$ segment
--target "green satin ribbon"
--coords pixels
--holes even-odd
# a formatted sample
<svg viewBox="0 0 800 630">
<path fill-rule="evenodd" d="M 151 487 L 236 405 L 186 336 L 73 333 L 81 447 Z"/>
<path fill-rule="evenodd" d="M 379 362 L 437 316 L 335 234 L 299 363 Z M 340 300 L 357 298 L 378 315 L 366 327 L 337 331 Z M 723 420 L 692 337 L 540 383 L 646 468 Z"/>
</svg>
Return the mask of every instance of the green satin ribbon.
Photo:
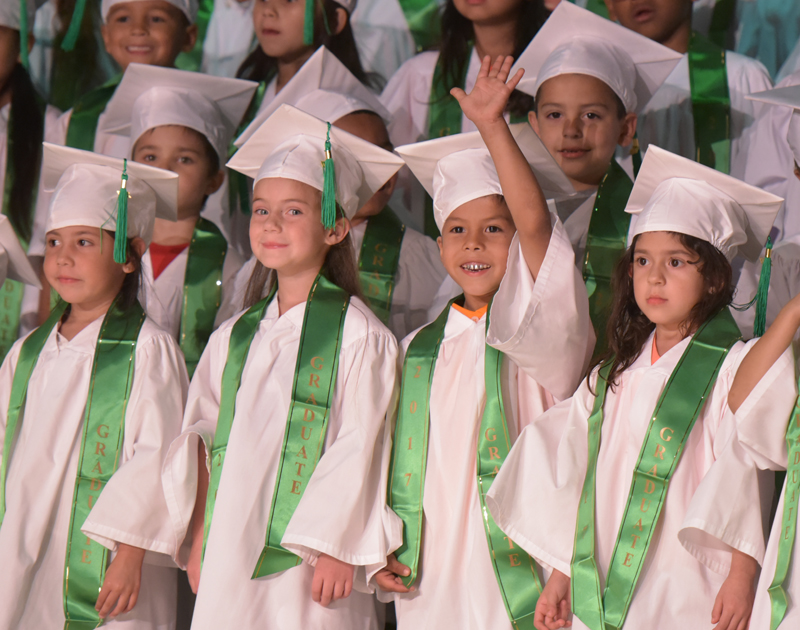
<svg viewBox="0 0 800 630">
<path fill-rule="evenodd" d="M 632 182 L 624 170 L 614 158 L 599 187 L 589 225 L 583 264 L 583 276 L 589 298 L 590 314 L 597 337 L 595 354 L 599 356 L 607 347 L 606 327 L 613 303 L 612 279 L 615 267 L 620 257 L 626 250 L 631 215 L 624 211 L 633 186 Z"/>
<path fill-rule="evenodd" d="M 200 71 L 202 63 L 204 44 L 214 6 L 214 0 L 200 0 L 195 23 L 197 26 L 197 38 L 193 49 L 189 52 L 183 52 L 179 54 L 175 61 L 175 67 L 182 70 L 191 71 Z"/>
<path fill-rule="evenodd" d="M 430 419 L 430 394 L 435 366 L 452 304 L 463 305 L 463 296 L 453 299 L 435 321 L 419 331 L 410 344 L 404 360 L 401 395 L 393 446 L 388 503 L 403 522 L 403 543 L 395 553 L 398 560 L 411 569 L 409 576 L 400 578 L 408 588 L 417 580 L 422 539 L 423 503 Z M 485 378 L 486 400 L 482 416 L 476 456 L 477 466 L 477 482 L 488 548 L 503 602 L 513 628 L 532 628 L 536 603 L 541 592 L 541 587 L 533 560 L 499 529 L 485 505 L 485 497 L 510 450 L 511 444 L 502 397 L 501 377 L 502 353 L 487 345 L 485 351 Z"/>
<path fill-rule="evenodd" d="M 0 526 L 3 522 L 6 506 L 6 479 L 14 442 L 18 432 L 19 418 L 26 401 L 28 384 L 42 349 L 53 329 L 62 316 L 67 306 L 66 302 L 60 302 L 41 326 L 32 332 L 22 344 L 13 378 L 3 445 L 2 462 L 0 462 Z"/>
<path fill-rule="evenodd" d="M 228 246 L 227 241 L 215 224 L 200 217 L 197 222 L 188 251 L 183 292 L 183 303 L 180 327 L 179 343 L 184 355 L 188 372 L 191 378 L 213 330 L 215 319 L 221 303 L 222 287 L 222 272 Z"/>
<path fill-rule="evenodd" d="M 388 325 L 396 275 L 399 263 L 401 246 L 406 226 L 401 222 L 390 208 L 386 207 L 378 214 L 369 218 L 360 250 L 359 261 L 359 277 L 362 290 L 368 301 L 371 308 L 384 324 Z"/>
<path fill-rule="evenodd" d="M 783 511 L 781 517 L 781 525 L 778 543 L 778 553 L 775 574 L 771 584 L 768 589 L 771 605 L 771 613 L 770 630 L 775 630 L 781 625 L 789 605 L 789 598 L 783 585 L 787 578 L 792 561 L 794 544 L 796 540 L 798 499 L 800 495 L 800 398 L 798 398 L 787 428 L 786 437 L 788 456 L 788 461 L 785 482 Z"/>
<path fill-rule="evenodd" d="M 714 384 L 724 359 L 730 348 L 740 337 L 740 332 L 726 307 L 699 328 L 673 371 L 656 405 L 632 478 L 632 483 L 607 576 L 605 591 L 601 594 L 599 574 L 595 558 L 595 513 L 597 461 L 600 447 L 604 405 L 610 363 L 601 368 L 596 388 L 597 392 L 593 409 L 588 421 L 588 449 L 587 470 L 579 504 L 573 557 L 571 564 L 573 613 L 592 630 L 610 630 L 622 628 L 665 500 L 670 480 L 680 460 L 684 446 Z"/>
<path fill-rule="evenodd" d="M 696 161 L 726 174 L 730 173 L 731 145 L 731 133 L 730 128 L 731 112 L 725 50 L 694 31 L 690 40 L 688 56 L 696 152 Z"/>
<path fill-rule="evenodd" d="M 439 3 L 435 0 L 398 0 L 403 12 L 411 34 L 414 40 L 417 54 L 426 49 L 432 48 L 440 43 L 441 37 L 441 14 L 439 8 Z"/>
<path fill-rule="evenodd" d="M 252 190 L 251 180 L 247 176 L 232 169 L 227 169 L 228 177 L 229 212 L 232 216 L 238 208 L 245 216 L 249 216 L 251 211 L 250 204 L 250 194 Z M 254 119 L 260 108 L 268 85 L 271 80 L 271 75 L 264 81 L 260 82 L 242 121 L 233 139 L 238 137 Z M 231 143 L 229 148 L 228 157 L 229 161 L 239 149 Z"/>
<path fill-rule="evenodd" d="M 71 113 L 66 136 L 66 146 L 89 151 L 94 151 L 95 139 L 99 117 L 103 112 L 114 93 L 121 79 L 121 75 L 117 75 L 101 86 L 89 92 L 76 101 Z"/>
</svg>

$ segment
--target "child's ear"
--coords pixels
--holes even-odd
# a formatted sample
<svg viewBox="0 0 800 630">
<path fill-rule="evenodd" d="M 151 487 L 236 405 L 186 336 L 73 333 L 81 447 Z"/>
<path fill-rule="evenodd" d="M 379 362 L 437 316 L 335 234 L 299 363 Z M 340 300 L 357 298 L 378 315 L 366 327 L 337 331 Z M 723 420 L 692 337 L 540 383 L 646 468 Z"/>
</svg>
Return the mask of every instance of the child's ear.
<svg viewBox="0 0 800 630">
<path fill-rule="evenodd" d="M 440 259 L 442 255 L 442 238 L 440 235 L 438 238 L 437 236 L 436 242 L 438 246 L 440 255 Z"/>
<path fill-rule="evenodd" d="M 528 113 L 528 121 L 530 125 L 536 134 L 539 135 L 539 128 L 537 115 L 535 110 L 533 110 Z"/>
<path fill-rule="evenodd" d="M 625 115 L 621 122 L 620 133 L 618 140 L 618 144 L 623 147 L 628 146 L 631 144 L 635 135 L 637 126 L 638 119 L 636 113 L 630 112 Z"/>
<path fill-rule="evenodd" d="M 191 24 L 193 25 L 188 26 L 185 32 L 183 45 L 181 49 L 182 52 L 189 53 L 194 49 L 197 40 L 198 34 L 198 28 L 196 24 Z"/>
<path fill-rule="evenodd" d="M 222 185 L 224 181 L 225 173 L 223 170 L 220 170 L 208 179 L 205 191 L 205 195 L 209 196 L 217 192 Z"/>
<path fill-rule="evenodd" d="M 614 7 L 614 0 L 604 0 L 607 9 L 609 14 L 609 20 L 616 22 L 618 19 Z"/>
<path fill-rule="evenodd" d="M 325 239 L 326 244 L 332 246 L 338 244 L 344 240 L 350 230 L 350 221 L 346 218 L 343 217 L 336 220 L 336 223 L 333 229 L 327 231 Z"/>
<path fill-rule="evenodd" d="M 131 246 L 139 259 L 143 257 L 147 247 L 143 239 L 139 237 L 134 237 L 131 242 Z M 137 265 L 129 258 L 123 265 L 122 269 L 126 273 L 132 273 L 137 271 Z"/>
<path fill-rule="evenodd" d="M 333 35 L 339 35 L 344 29 L 348 22 L 349 18 L 347 11 L 343 8 L 339 7 L 336 10 L 336 25 L 334 30 Z"/>
</svg>

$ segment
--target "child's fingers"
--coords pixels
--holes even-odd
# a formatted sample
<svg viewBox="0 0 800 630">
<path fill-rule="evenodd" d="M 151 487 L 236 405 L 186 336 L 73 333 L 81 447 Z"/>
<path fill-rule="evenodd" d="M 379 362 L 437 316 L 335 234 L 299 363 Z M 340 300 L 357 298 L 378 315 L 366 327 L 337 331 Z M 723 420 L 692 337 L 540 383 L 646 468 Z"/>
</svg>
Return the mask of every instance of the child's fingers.
<svg viewBox="0 0 800 630">
<path fill-rule="evenodd" d="M 390 555 L 387 559 L 387 569 L 393 573 L 397 575 L 408 576 L 411 572 L 410 568 L 398 561 L 394 555 Z"/>
<path fill-rule="evenodd" d="M 124 612 L 126 613 L 132 611 L 138 601 L 139 588 L 137 585 L 134 589 L 130 597 L 128 605 Z"/>
<path fill-rule="evenodd" d="M 720 592 L 716 597 L 712 611 L 712 616 L 711 623 L 715 624 L 719 622 L 722 613 L 723 607 L 723 600 Z"/>
<path fill-rule="evenodd" d="M 457 101 L 460 104 L 462 100 L 467 96 L 465 91 L 460 88 L 452 88 L 450 93 Z"/>
<path fill-rule="evenodd" d="M 315 573 L 315 574 L 312 580 L 312 600 L 315 602 L 320 603 L 321 601 L 323 582 L 322 578 Z"/>
<path fill-rule="evenodd" d="M 96 611 L 100 612 L 103 608 L 111 590 L 110 588 L 104 585 L 101 589 L 95 607 Z"/>
<path fill-rule="evenodd" d="M 117 605 L 109 615 L 112 619 L 123 613 L 126 609 L 128 605 L 130 598 L 130 592 L 126 590 L 120 596 L 117 602 Z"/>
<path fill-rule="evenodd" d="M 728 630 L 732 627 L 731 622 L 733 614 L 724 608 L 719 621 L 713 630 Z"/>
<path fill-rule="evenodd" d="M 331 603 L 333 596 L 333 590 L 335 583 L 331 580 L 323 580 L 321 595 L 320 599 L 320 603 L 323 607 L 327 607 Z"/>
<path fill-rule="evenodd" d="M 111 611 L 119 600 L 121 594 L 119 590 L 114 588 L 109 587 L 101 589 L 101 593 L 103 590 L 107 591 L 102 605 L 97 609 L 100 617 L 105 618 Z"/>
<path fill-rule="evenodd" d="M 335 601 L 344 598 L 344 593 L 346 584 L 337 580 L 334 582 L 332 592 L 331 601 Z"/>
<path fill-rule="evenodd" d="M 750 625 L 750 615 L 747 615 L 740 621 L 737 630 L 748 630 Z"/>
<path fill-rule="evenodd" d="M 482 60 L 480 69 L 478 75 L 477 79 L 483 78 L 489 75 L 492 64 L 491 56 L 485 55 Z"/>
<path fill-rule="evenodd" d="M 520 68 L 511 79 L 506 82 L 507 87 L 512 91 L 515 89 L 523 77 L 524 73 L 524 69 Z"/>
<path fill-rule="evenodd" d="M 505 82 L 507 79 L 514 61 L 514 57 L 510 56 L 504 57 L 498 57 L 498 61 L 501 61 L 497 76 L 501 80 Z"/>
<path fill-rule="evenodd" d="M 343 598 L 345 598 L 349 597 L 352 591 L 352 580 L 348 579 L 345 583 Z"/>
</svg>

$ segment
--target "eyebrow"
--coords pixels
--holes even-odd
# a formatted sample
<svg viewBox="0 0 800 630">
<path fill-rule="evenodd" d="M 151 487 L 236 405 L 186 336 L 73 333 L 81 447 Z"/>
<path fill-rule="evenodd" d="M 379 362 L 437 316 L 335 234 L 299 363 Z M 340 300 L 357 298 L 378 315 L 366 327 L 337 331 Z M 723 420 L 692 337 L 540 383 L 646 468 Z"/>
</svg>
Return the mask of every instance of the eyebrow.
<svg viewBox="0 0 800 630">
<path fill-rule="evenodd" d="M 662 252 L 662 254 L 667 255 L 674 255 L 678 254 L 687 256 L 691 257 L 692 253 L 685 249 L 678 250 L 671 250 L 666 252 Z M 649 250 L 641 249 L 637 248 L 634 250 L 634 254 L 650 254 Z"/>
<path fill-rule="evenodd" d="M 604 103 L 599 102 L 597 103 L 589 103 L 580 105 L 581 108 L 600 108 L 608 110 L 611 109 L 609 105 Z M 562 107 L 566 105 L 564 103 L 550 102 L 540 103 L 539 107 L 541 108 L 550 106 L 551 107 Z"/>
<path fill-rule="evenodd" d="M 137 153 L 141 151 L 152 150 L 156 150 L 161 147 L 154 145 L 145 144 L 147 145 L 137 146 L 136 149 Z M 178 146 L 175 150 L 182 152 L 190 152 L 199 155 L 201 154 L 201 151 L 191 148 Z"/>
</svg>

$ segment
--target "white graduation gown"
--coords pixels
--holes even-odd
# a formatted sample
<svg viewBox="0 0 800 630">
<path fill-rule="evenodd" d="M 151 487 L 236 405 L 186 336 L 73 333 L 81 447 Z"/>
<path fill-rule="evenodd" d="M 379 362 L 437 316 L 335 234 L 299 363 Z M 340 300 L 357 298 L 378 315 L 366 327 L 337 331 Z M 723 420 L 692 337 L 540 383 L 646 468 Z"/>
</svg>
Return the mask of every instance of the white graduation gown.
<svg viewBox="0 0 800 630">
<path fill-rule="evenodd" d="M 637 130 L 643 151 L 651 143 L 689 159 L 696 159 L 688 59 L 688 55 L 684 55 L 667 79 L 639 113 Z M 745 132 L 759 112 L 762 104 L 746 100 L 745 95 L 770 89 L 772 85 L 769 75 L 760 62 L 732 52 L 726 52 L 726 65 L 731 104 L 731 175 L 743 179 L 748 150 L 748 136 Z"/>
<path fill-rule="evenodd" d="M 284 436 L 306 303 L 298 304 L 279 317 L 277 299 L 270 304 L 251 343 L 236 400 L 236 409 L 206 548 L 192 628 L 196 630 L 227 628 L 248 629 L 330 628 L 378 630 L 377 602 L 367 592 L 362 567 L 386 558 L 389 537 L 384 530 L 385 478 L 382 474 L 385 415 L 395 396 L 397 345 L 392 335 L 359 299 L 353 297 L 348 308 L 323 453 L 285 533 L 281 544 L 303 558 L 303 564 L 267 578 L 250 579 L 263 547 Z M 163 484 L 172 519 L 176 548 L 181 548 L 177 561 L 185 567 L 188 547 L 187 531 L 195 501 L 198 437 L 210 446 L 218 419 L 222 372 L 226 363 L 231 332 L 237 319 L 229 319 L 212 336 L 192 380 L 182 434 L 172 445 L 163 469 Z M 323 552 L 357 566 L 356 585 L 350 597 L 324 608 L 310 599 L 315 560 Z"/>
<path fill-rule="evenodd" d="M 398 0 L 359 0 L 351 17 L 351 22 L 360 60 L 366 72 L 376 73 L 385 81 L 392 77 L 399 67 L 416 53 L 416 45 L 407 23 L 404 13 Z"/>
<path fill-rule="evenodd" d="M 36 327 L 38 322 L 38 311 L 40 290 L 25 284 L 22 303 L 19 331 L 19 335 L 25 335 Z M 4 198 L 7 161 L 8 121 L 11 106 L 8 104 L 0 109 L 0 201 Z M 36 233 L 38 226 L 42 226 L 46 220 L 47 206 L 39 202 L 38 199 L 49 199 L 50 195 L 44 192 L 42 183 L 40 179 L 36 193 L 38 196 L 32 224 L 32 234 Z M 56 108 L 48 105 L 45 110 L 44 127 L 44 140 L 50 142 L 55 139 L 57 123 L 60 113 Z M 31 245 L 29 249 L 29 257 L 43 255 L 43 250 L 37 253 Z"/>
<path fill-rule="evenodd" d="M 153 269 L 149 248 L 142 258 L 143 283 L 140 292 L 140 300 L 148 315 L 160 326 L 171 333 L 177 339 L 180 333 L 181 316 L 183 305 L 183 292 L 188 253 L 188 247 L 167 265 L 155 281 L 153 277 Z M 233 286 L 234 278 L 244 262 L 234 247 L 229 246 L 224 260 L 221 279 L 222 285 L 221 303 L 215 321 L 215 327 L 233 315 L 237 310 L 232 303 Z"/>
<path fill-rule="evenodd" d="M 97 338 L 103 319 L 98 319 L 68 341 L 54 329 L 46 342 L 30 380 L 26 405 L 20 420 L 21 427 L 10 462 L 7 480 L 7 511 L 0 532 L 0 562 L 5 578 L 0 594 L 0 629 L 5 630 L 37 630 L 63 627 L 64 619 L 62 595 L 69 524 L 86 406 Z M 147 318 L 140 332 L 136 349 L 134 381 L 125 416 L 125 433 L 119 468 L 105 487 L 82 527 L 83 533 L 113 551 L 119 542 L 146 549 L 139 600 L 133 610 L 102 626 L 130 630 L 174 629 L 177 571 L 170 560 L 174 542 L 160 480 L 161 465 L 168 446 L 178 434 L 188 383 L 182 355 L 173 339 Z M 0 437 L 4 436 L 12 381 L 22 342 L 17 341 L 0 369 Z"/>
<path fill-rule="evenodd" d="M 235 78 L 238 68 L 253 48 L 254 38 L 252 14 L 254 0 L 246 0 L 242 2 L 235 0 L 214 0 L 214 5 L 203 44 L 202 72 L 217 76 Z"/>
<path fill-rule="evenodd" d="M 515 440 L 520 431 L 557 400 L 570 396 L 586 368 L 593 346 L 586 293 L 583 283 L 572 262 L 572 250 L 560 224 L 556 223 L 542 268 L 534 283 L 516 238 L 511 244 L 507 273 L 493 301 L 490 327 L 487 333 L 485 316 L 476 322 L 454 308 L 450 310 L 435 367 L 431 389 L 428 453 L 423 498 L 424 515 L 419 575 L 414 593 L 394 594 L 399 630 L 453 628 L 468 630 L 511 628 L 492 566 L 484 528 L 476 477 L 476 450 L 485 400 L 484 363 L 486 342 L 506 354 L 509 360 L 503 362 L 502 386 L 510 440 Z M 414 338 L 412 334 L 402 343 L 405 350 Z"/>
<path fill-rule="evenodd" d="M 678 539 L 695 492 L 735 431 L 735 419 L 726 402 L 738 366 L 753 343 L 736 342 L 727 355 L 707 401 L 684 445 L 683 455 L 672 477 L 659 523 L 654 534 L 626 620 L 625 628 L 673 628 L 712 629 L 711 616 L 714 600 L 730 568 L 730 548 L 720 543 L 706 547 Z M 488 506 L 499 527 L 542 564 L 570 576 L 578 504 L 586 472 L 587 424 L 595 400 L 586 378 L 574 396 L 542 415 L 520 436 L 488 495 Z M 652 334 L 644 344 L 642 353 L 624 373 L 615 391 L 607 391 L 596 477 L 596 560 L 603 588 L 628 497 L 631 479 L 657 400 L 689 342 L 687 337 L 651 365 Z M 746 414 L 755 401 L 767 400 L 777 392 L 771 387 L 766 391 L 754 391 L 739 413 Z M 763 537 L 760 517 L 746 532 L 750 541 Z M 572 629 L 581 630 L 588 627 L 574 616 Z M 691 526 L 702 529 L 702 519 L 694 518 Z M 595 387 L 596 371 L 590 378 Z"/>
</svg>

